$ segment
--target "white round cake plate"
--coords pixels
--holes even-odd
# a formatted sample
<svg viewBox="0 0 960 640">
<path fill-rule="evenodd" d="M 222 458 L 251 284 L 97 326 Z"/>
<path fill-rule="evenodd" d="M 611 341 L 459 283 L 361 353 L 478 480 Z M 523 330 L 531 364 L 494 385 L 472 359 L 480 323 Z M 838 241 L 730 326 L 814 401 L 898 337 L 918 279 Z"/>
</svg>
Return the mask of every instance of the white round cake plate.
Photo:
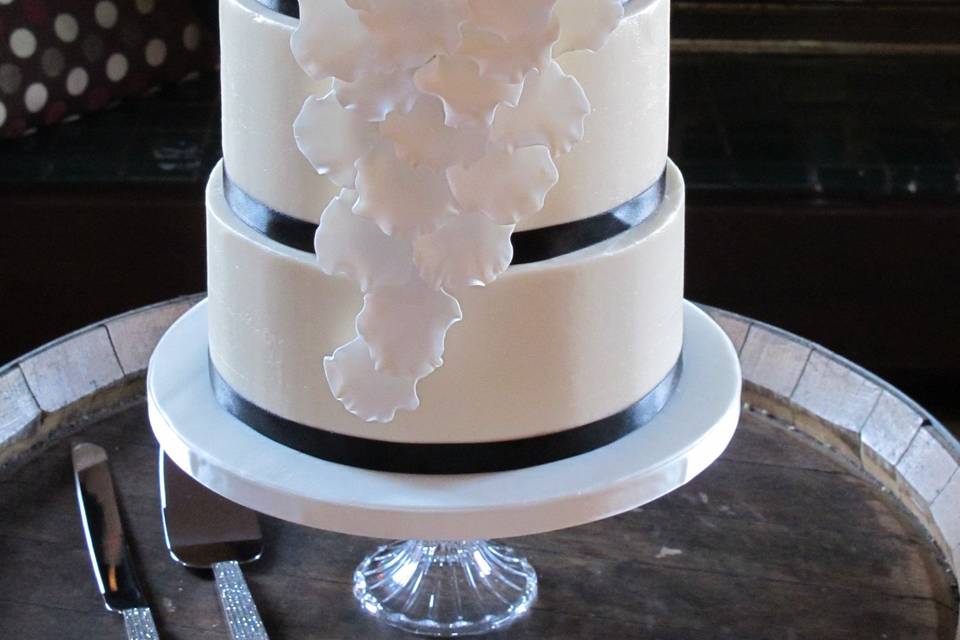
<svg viewBox="0 0 960 640">
<path fill-rule="evenodd" d="M 733 436 L 739 417 L 741 376 L 737 355 L 727 336 L 703 311 L 685 302 L 683 368 L 677 388 L 663 410 L 647 425 L 609 445 L 575 457 L 530 468 L 502 472 L 462 475 L 413 475 L 364 470 L 314 458 L 267 439 L 228 413 L 216 402 L 209 382 L 206 302 L 201 302 L 177 321 L 161 339 L 151 359 L 147 377 L 148 414 L 156 438 L 173 461 L 195 479 L 221 495 L 260 512 L 292 522 L 331 531 L 371 537 L 435 540 L 468 540 L 509 537 L 550 531 L 599 520 L 641 506 L 687 483 L 720 455 Z"/>
</svg>

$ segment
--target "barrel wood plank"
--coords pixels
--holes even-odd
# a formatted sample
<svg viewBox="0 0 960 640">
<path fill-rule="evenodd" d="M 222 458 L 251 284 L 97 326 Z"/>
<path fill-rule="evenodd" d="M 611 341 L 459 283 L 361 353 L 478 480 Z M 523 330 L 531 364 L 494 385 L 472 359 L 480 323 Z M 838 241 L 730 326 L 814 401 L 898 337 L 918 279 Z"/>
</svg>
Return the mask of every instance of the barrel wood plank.
<svg viewBox="0 0 960 640">
<path fill-rule="evenodd" d="M 720 460 L 686 486 L 642 508 L 597 523 L 510 541 L 530 558 L 540 575 L 540 596 L 531 615 L 493 638 L 617 637 L 684 638 L 956 638 L 958 610 L 956 584 L 951 568 L 960 540 L 960 446 L 929 414 L 884 382 L 812 343 L 741 317 L 711 309 L 737 346 L 745 365 L 745 409 L 736 437 Z M 0 371 L 0 639 L 122 637 L 122 621 L 103 610 L 89 569 L 72 482 L 68 446 L 80 438 L 106 447 L 138 563 L 163 637 L 206 640 L 227 637 L 210 576 L 184 570 L 170 561 L 163 543 L 156 476 L 157 447 L 147 423 L 142 381 L 148 354 L 166 326 L 196 300 L 190 297 L 125 315 L 73 335 Z M 273 638 L 400 638 L 405 634 L 377 625 L 362 614 L 349 592 L 354 567 L 377 541 L 314 530 L 263 517 L 266 553 L 246 574 Z"/>
</svg>

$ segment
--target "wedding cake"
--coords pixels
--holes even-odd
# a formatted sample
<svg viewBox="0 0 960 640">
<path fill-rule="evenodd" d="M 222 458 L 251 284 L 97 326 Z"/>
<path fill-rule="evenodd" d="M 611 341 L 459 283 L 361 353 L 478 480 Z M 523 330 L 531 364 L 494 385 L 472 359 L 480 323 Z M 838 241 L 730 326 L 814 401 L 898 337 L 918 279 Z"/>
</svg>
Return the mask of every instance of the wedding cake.
<svg viewBox="0 0 960 640">
<path fill-rule="evenodd" d="M 497 471 L 551 462 L 604 446 L 648 422 L 668 400 L 682 365 L 684 183 L 667 156 L 670 0 L 299 0 L 221 0 L 223 160 L 214 168 L 207 187 L 209 350 L 211 380 L 219 403 L 250 427 L 297 450 L 336 462 L 373 469 L 425 473 Z"/>
</svg>

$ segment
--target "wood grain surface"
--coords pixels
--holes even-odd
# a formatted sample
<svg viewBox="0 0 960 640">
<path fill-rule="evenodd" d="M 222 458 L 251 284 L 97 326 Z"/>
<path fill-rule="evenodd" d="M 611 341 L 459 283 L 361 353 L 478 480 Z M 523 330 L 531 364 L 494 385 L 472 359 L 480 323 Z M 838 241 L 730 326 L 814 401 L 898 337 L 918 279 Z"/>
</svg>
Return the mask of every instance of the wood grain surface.
<svg viewBox="0 0 960 640">
<path fill-rule="evenodd" d="M 530 616 L 492 638 L 803 639 L 955 638 L 958 605 L 955 585 L 940 553 L 918 522 L 886 491 L 825 448 L 780 423 L 748 411 L 731 446 L 720 460 L 687 486 L 643 508 L 598 523 L 542 535 L 513 539 L 510 544 L 526 553 L 540 575 L 540 596 Z M 80 434 L 54 442 L 43 454 L 0 474 L 0 638 L 77 640 L 123 637 L 120 618 L 104 610 L 92 578 L 77 511 L 68 452 L 70 441 L 85 439 L 107 447 L 133 547 L 163 639 L 208 640 L 227 638 L 210 577 L 183 569 L 171 562 L 164 547 L 156 475 L 157 450 L 142 403 L 86 427 Z M 349 590 L 353 568 L 378 541 L 309 529 L 264 517 L 266 553 L 245 572 L 273 639 L 391 638 L 410 637 L 372 622 L 357 607 Z"/>
</svg>

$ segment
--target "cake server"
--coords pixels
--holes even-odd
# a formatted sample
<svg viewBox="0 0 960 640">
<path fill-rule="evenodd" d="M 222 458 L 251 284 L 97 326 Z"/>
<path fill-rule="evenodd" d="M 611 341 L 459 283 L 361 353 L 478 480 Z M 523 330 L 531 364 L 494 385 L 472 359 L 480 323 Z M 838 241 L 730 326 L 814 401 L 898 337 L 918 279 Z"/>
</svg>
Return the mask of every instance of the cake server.
<svg viewBox="0 0 960 640">
<path fill-rule="evenodd" d="M 126 542 L 105 449 L 89 443 L 79 443 L 72 448 L 72 460 L 77 493 L 86 541 L 95 577 L 107 610 L 122 613 L 127 640 L 157 640 L 158 634 L 150 610 L 139 584 Z"/>
<path fill-rule="evenodd" d="M 212 569 L 220 601 L 233 640 L 267 640 L 267 634 L 239 565 L 259 558 L 262 552 L 262 537 L 256 513 L 209 490 L 177 467 L 161 450 L 159 469 L 163 521 L 166 544 L 174 560 L 187 567 Z"/>
</svg>

